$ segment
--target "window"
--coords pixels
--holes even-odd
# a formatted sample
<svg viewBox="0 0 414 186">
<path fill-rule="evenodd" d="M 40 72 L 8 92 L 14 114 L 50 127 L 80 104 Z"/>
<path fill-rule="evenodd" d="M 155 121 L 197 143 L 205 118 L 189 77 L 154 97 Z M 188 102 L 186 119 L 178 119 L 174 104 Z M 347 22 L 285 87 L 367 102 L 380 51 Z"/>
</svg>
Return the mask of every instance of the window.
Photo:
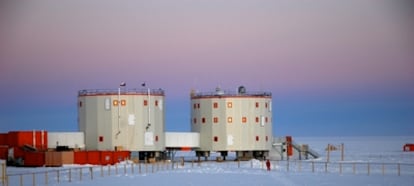
<svg viewBox="0 0 414 186">
<path fill-rule="evenodd" d="M 232 123 L 232 117 L 228 117 L 227 120 L 228 123 Z"/>
<path fill-rule="evenodd" d="M 158 106 L 158 100 L 155 100 L 155 106 Z"/>
<path fill-rule="evenodd" d="M 205 124 L 206 120 L 203 116 L 202 121 L 203 124 L 204 122 Z"/>
<path fill-rule="evenodd" d="M 79 107 L 82 107 L 82 101 L 79 102 Z"/>
<path fill-rule="evenodd" d="M 247 117 L 242 117 L 242 123 L 246 123 L 247 121 Z"/>
<path fill-rule="evenodd" d="M 232 108 L 232 102 L 228 102 L 227 104 L 227 108 Z"/>
<path fill-rule="evenodd" d="M 214 117 L 213 120 L 214 123 L 218 123 L 218 117 Z"/>
<path fill-rule="evenodd" d="M 265 104 L 265 108 L 268 108 L 268 103 L 266 102 Z"/>
<path fill-rule="evenodd" d="M 103 142 L 104 138 L 103 136 L 99 136 L 98 140 L 100 141 L 98 142 Z"/>
<path fill-rule="evenodd" d="M 216 136 L 214 136 L 213 140 L 215 141 L 213 142 L 218 142 L 218 137 Z"/>
<path fill-rule="evenodd" d="M 265 137 L 266 143 L 268 140 L 268 136 Z"/>
<path fill-rule="evenodd" d="M 155 141 L 158 142 L 158 135 L 155 136 Z"/>
<path fill-rule="evenodd" d="M 213 108 L 218 108 L 218 103 L 216 102 L 213 103 Z"/>
<path fill-rule="evenodd" d="M 200 108 L 200 103 L 198 103 L 197 106 L 197 108 Z"/>
<path fill-rule="evenodd" d="M 255 119 L 256 123 L 259 123 L 259 117 L 256 117 Z"/>
<path fill-rule="evenodd" d="M 113 100 L 113 106 L 118 106 L 118 100 Z"/>
<path fill-rule="evenodd" d="M 148 101 L 146 100 L 143 101 L 144 106 L 147 106 L 148 105 Z"/>
<path fill-rule="evenodd" d="M 121 106 L 125 106 L 126 104 L 126 100 L 121 100 Z"/>
<path fill-rule="evenodd" d="M 111 108 L 111 104 L 110 106 L 111 101 L 110 98 L 105 98 L 104 105 L 105 110 L 110 110 Z"/>
<path fill-rule="evenodd" d="M 265 117 L 265 122 L 268 123 L 268 117 Z"/>
<path fill-rule="evenodd" d="M 259 102 L 256 102 L 255 105 L 256 108 L 259 108 Z"/>
<path fill-rule="evenodd" d="M 259 136 L 256 136 L 256 141 L 259 141 Z"/>
<path fill-rule="evenodd" d="M 193 118 L 193 123 L 196 124 L 197 120 L 196 118 Z"/>
<path fill-rule="evenodd" d="M 193 109 L 196 109 L 197 108 L 197 104 L 195 102 L 193 105 Z"/>
</svg>

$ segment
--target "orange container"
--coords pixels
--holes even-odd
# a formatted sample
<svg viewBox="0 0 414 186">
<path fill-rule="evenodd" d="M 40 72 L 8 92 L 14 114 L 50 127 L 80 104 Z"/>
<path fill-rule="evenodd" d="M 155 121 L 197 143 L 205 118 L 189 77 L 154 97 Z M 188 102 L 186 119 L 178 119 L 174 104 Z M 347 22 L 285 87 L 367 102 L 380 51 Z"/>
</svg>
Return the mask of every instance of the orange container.
<svg viewBox="0 0 414 186">
<path fill-rule="evenodd" d="M 45 153 L 43 152 L 25 152 L 24 157 L 24 166 L 33 167 L 40 167 L 45 165 Z"/>
<path fill-rule="evenodd" d="M 48 166 L 61 166 L 65 164 L 73 164 L 74 162 L 74 152 L 72 151 L 47 151 L 45 157 L 45 165 Z"/>
<path fill-rule="evenodd" d="M 101 160 L 100 151 L 87 151 L 87 156 L 88 164 L 99 165 L 101 164 Z"/>
<path fill-rule="evenodd" d="M 292 138 L 291 136 L 290 136 L 286 136 L 287 153 L 288 156 L 292 156 L 293 154 Z"/>
<path fill-rule="evenodd" d="M 48 141 L 47 140 L 47 131 L 12 131 L 8 133 L 7 138 L 8 145 L 12 147 L 21 147 L 25 145 L 28 145 L 34 147 L 39 150 L 45 150 L 48 148 L 47 145 Z"/>
<path fill-rule="evenodd" d="M 0 146 L 0 159 L 7 160 L 8 158 L 8 146 Z"/>
<path fill-rule="evenodd" d="M 130 159 L 130 151 L 114 151 L 113 154 L 113 163 L 118 163 L 122 161 L 124 161 Z"/>
<path fill-rule="evenodd" d="M 100 151 L 100 155 L 101 165 L 113 165 L 114 163 L 113 155 L 113 151 Z"/>
<path fill-rule="evenodd" d="M 0 146 L 4 145 L 8 145 L 8 140 L 7 137 L 8 139 L 8 134 L 6 133 L 0 133 Z"/>
<path fill-rule="evenodd" d="M 74 163 L 77 164 L 88 164 L 88 152 L 86 151 L 75 151 L 74 154 Z"/>
</svg>

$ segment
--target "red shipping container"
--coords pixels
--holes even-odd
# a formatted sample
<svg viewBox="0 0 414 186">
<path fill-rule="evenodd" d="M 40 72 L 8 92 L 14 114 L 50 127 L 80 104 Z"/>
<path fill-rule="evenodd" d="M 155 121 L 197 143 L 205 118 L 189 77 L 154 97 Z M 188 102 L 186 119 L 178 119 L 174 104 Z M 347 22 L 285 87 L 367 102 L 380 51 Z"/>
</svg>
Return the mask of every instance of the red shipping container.
<svg viewBox="0 0 414 186">
<path fill-rule="evenodd" d="M 0 159 L 7 160 L 8 160 L 8 150 L 9 150 L 8 146 L 0 146 Z"/>
<path fill-rule="evenodd" d="M 24 159 L 25 152 L 19 147 L 13 147 L 13 158 L 16 159 L 20 158 Z"/>
<path fill-rule="evenodd" d="M 25 145 L 28 145 L 34 147 L 39 150 L 45 150 L 48 148 L 47 145 L 48 141 L 47 140 L 47 131 L 12 131 L 7 134 L 8 141 L 8 145 L 12 147 L 21 147 Z"/>
<path fill-rule="evenodd" d="M 74 154 L 74 163 L 77 164 L 88 164 L 88 152 L 86 151 L 75 151 Z"/>
<path fill-rule="evenodd" d="M 88 164 L 99 165 L 101 164 L 101 160 L 100 151 L 87 151 L 87 156 Z"/>
<path fill-rule="evenodd" d="M 113 151 L 101 151 L 100 153 L 101 165 L 112 165 L 114 164 L 113 155 Z"/>
<path fill-rule="evenodd" d="M 8 145 L 8 140 L 7 137 L 8 139 L 8 134 L 6 133 L 0 133 L 0 146 L 4 145 Z"/>
<path fill-rule="evenodd" d="M 130 158 L 130 151 L 114 151 L 113 154 L 113 161 L 114 163 L 118 163 L 122 161 L 129 160 Z"/>
<path fill-rule="evenodd" d="M 43 152 L 25 152 L 24 159 L 24 166 L 33 167 L 40 167 L 45 165 L 45 153 Z"/>
</svg>

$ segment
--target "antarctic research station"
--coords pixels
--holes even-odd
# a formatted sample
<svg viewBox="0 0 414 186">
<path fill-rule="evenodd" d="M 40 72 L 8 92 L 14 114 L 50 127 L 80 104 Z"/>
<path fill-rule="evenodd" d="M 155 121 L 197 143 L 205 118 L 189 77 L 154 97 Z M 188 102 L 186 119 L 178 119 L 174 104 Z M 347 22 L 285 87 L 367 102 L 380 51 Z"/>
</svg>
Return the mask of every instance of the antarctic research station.
<svg viewBox="0 0 414 186">
<path fill-rule="evenodd" d="M 192 151 L 199 161 L 209 160 L 212 152 L 219 154 L 217 160 L 235 159 L 240 160 L 261 159 L 280 160 L 292 158 L 299 159 L 317 158 L 318 154 L 313 151 L 306 145 L 298 145 L 293 141 L 291 136 L 275 137 L 272 133 L 273 124 L 272 111 L 272 92 L 260 91 L 249 91 L 243 86 L 238 87 L 236 91 L 229 91 L 218 88 L 210 92 L 204 92 L 190 91 L 190 117 L 191 132 L 165 132 L 165 101 L 165 92 L 161 89 L 151 89 L 144 86 L 136 89 L 126 88 L 124 82 L 116 89 L 104 89 L 82 90 L 78 92 L 77 104 L 79 132 L 49 132 L 45 130 L 25 131 L 12 131 L 0 134 L 0 159 L 7 159 L 10 164 L 22 166 L 59 166 L 63 164 L 94 164 L 101 165 L 114 164 L 127 159 L 137 159 L 151 162 L 161 160 L 174 158 L 175 151 Z"/>
</svg>

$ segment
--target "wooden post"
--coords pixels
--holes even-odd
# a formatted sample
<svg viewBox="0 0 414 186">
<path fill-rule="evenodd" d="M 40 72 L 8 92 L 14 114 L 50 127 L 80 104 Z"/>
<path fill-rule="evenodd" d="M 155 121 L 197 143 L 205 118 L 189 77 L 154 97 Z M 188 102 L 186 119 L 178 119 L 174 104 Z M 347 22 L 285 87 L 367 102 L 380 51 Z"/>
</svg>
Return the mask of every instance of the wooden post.
<svg viewBox="0 0 414 186">
<path fill-rule="evenodd" d="M 20 186 L 23 186 L 23 175 L 20 175 Z"/>
<path fill-rule="evenodd" d="M 48 171 L 46 171 L 45 174 L 45 185 L 48 185 Z"/>
<path fill-rule="evenodd" d="M 367 166 L 367 173 L 369 177 L 370 174 L 370 163 L 368 161 Z"/>
<path fill-rule="evenodd" d="M 93 179 L 93 167 L 91 167 L 89 168 L 90 172 L 90 177 L 92 181 Z"/>
<path fill-rule="evenodd" d="M 33 186 L 37 185 L 36 184 L 36 180 L 35 176 L 36 178 L 35 173 L 33 173 L 32 176 L 32 182 Z"/>
<path fill-rule="evenodd" d="M 327 162 L 331 161 L 330 160 L 330 144 L 328 144 L 327 147 Z"/>
<path fill-rule="evenodd" d="M 71 182 L 71 173 L 72 171 L 71 170 L 73 169 L 69 169 L 69 182 Z"/>
<path fill-rule="evenodd" d="M 339 171 L 341 175 L 342 173 L 342 163 L 340 161 L 339 166 Z"/>
<path fill-rule="evenodd" d="M 356 174 L 355 162 L 354 164 L 353 162 L 353 174 Z"/>
<path fill-rule="evenodd" d="M 398 163 L 398 176 L 402 175 L 400 173 L 400 163 Z"/>
<path fill-rule="evenodd" d="M 329 172 L 328 171 L 328 162 L 325 162 L 325 173 Z"/>
<path fill-rule="evenodd" d="M 312 161 L 312 172 L 315 172 L 314 163 L 314 161 Z"/>
<path fill-rule="evenodd" d="M 341 146 L 341 161 L 344 161 L 344 143 L 342 143 Z"/>
<path fill-rule="evenodd" d="M 287 160 L 287 166 L 286 164 L 287 170 L 287 172 L 289 172 L 289 168 L 290 164 L 289 166 L 289 160 Z"/>
<path fill-rule="evenodd" d="M 57 170 L 57 182 L 60 183 L 60 172 L 61 171 Z"/>
<path fill-rule="evenodd" d="M 79 168 L 79 176 L 81 182 L 82 180 L 82 168 Z"/>
</svg>

